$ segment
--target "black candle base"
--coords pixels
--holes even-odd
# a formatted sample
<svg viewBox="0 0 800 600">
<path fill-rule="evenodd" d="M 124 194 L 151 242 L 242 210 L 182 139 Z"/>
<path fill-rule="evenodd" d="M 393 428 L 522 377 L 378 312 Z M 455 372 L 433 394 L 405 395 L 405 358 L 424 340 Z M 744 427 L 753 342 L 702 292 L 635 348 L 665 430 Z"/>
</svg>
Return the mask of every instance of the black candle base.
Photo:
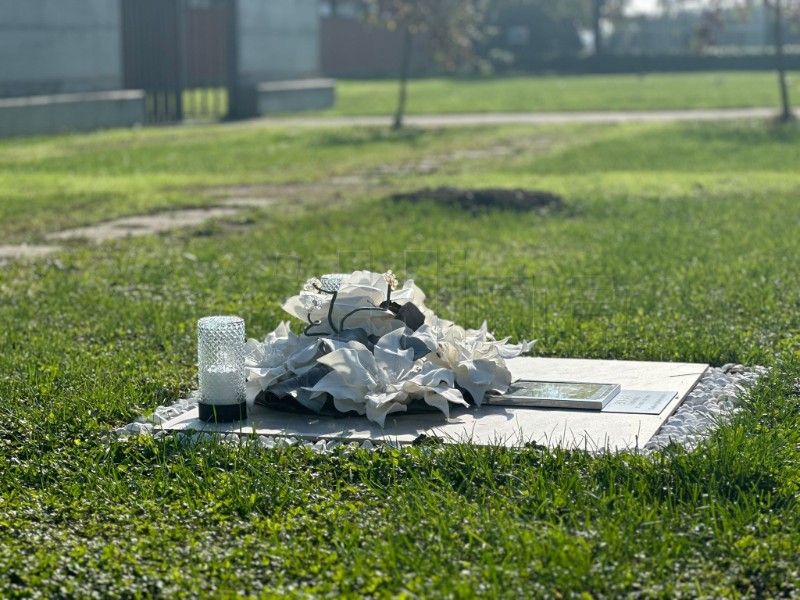
<svg viewBox="0 0 800 600">
<path fill-rule="evenodd" d="M 199 415 L 199 419 L 208 422 L 231 422 L 247 419 L 247 406 L 246 402 L 230 405 L 215 405 L 198 402 Z"/>
</svg>

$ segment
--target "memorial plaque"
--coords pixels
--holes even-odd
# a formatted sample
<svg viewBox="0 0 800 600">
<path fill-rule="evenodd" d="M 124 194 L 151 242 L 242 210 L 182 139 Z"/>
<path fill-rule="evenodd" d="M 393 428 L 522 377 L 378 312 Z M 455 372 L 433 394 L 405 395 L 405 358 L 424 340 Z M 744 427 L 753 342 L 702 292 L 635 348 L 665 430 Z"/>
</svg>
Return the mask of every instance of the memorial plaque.
<svg viewBox="0 0 800 600">
<path fill-rule="evenodd" d="M 633 414 L 644 414 L 657 415 L 661 413 L 666 407 L 677 395 L 676 391 L 623 390 L 615 397 L 603 408 L 603 412 L 609 412 Z"/>
</svg>

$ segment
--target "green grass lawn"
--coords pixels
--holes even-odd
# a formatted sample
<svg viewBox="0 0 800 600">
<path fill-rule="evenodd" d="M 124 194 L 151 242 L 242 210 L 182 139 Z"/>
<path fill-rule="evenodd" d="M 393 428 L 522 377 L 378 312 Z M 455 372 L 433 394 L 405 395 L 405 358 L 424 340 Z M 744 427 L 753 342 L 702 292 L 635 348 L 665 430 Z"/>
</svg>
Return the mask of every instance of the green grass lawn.
<svg viewBox="0 0 800 600">
<path fill-rule="evenodd" d="M 243 218 L 173 234 L 120 241 L 98 247 L 77 243 L 54 257 L 5 265 L 0 278 L 0 597 L 374 596 L 379 597 L 792 597 L 800 594 L 800 404 L 798 400 L 800 309 L 800 208 L 799 129 L 746 123 L 386 131 L 361 129 L 295 131 L 228 126 L 119 132 L 0 143 L 0 235 L 4 241 L 40 240 L 47 231 L 125 214 L 212 202 L 201 189 L 224 185 L 319 182 L 340 176 L 361 177 L 372 186 L 329 203 L 253 209 Z M 774 369 L 749 395 L 736 417 L 693 452 L 674 447 L 650 457 L 634 454 L 590 456 L 580 451 L 427 446 L 377 452 L 345 450 L 322 456 L 297 448 L 258 451 L 211 441 L 192 447 L 177 439 L 116 441 L 109 431 L 192 389 L 195 378 L 195 323 L 203 315 L 233 313 L 246 318 L 249 335 L 261 337 L 283 318 L 279 305 L 311 275 L 360 266 L 414 277 L 438 314 L 474 326 L 485 317 L 496 334 L 539 339 L 538 355 L 763 364 Z M 548 215 L 464 211 L 425 204 L 410 209 L 385 200 L 391 190 L 441 185 L 541 187 L 564 195 L 566 210 Z"/>
<path fill-rule="evenodd" d="M 690 109 L 780 106 L 776 74 L 769 72 L 701 72 L 672 74 L 492 77 L 471 79 L 443 78 L 417 79 L 409 82 L 407 112 L 411 114 L 510 112 Z M 395 79 L 381 80 L 338 80 L 336 107 L 323 114 L 336 115 L 391 115 L 396 108 L 398 83 Z M 790 97 L 800 100 L 800 80 L 794 72 L 789 74 Z"/>
</svg>

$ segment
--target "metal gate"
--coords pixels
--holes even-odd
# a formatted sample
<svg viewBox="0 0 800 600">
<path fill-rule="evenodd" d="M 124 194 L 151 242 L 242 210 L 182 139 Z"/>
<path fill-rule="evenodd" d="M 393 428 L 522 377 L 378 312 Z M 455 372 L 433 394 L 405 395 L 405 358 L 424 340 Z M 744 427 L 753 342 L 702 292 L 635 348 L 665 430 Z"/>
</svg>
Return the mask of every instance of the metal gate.
<svg viewBox="0 0 800 600">
<path fill-rule="evenodd" d="M 126 88 L 146 91 L 146 114 L 150 123 L 176 122 L 185 119 L 219 119 L 229 116 L 229 105 L 235 91 L 237 77 L 236 0 L 122 0 L 124 83 Z"/>
</svg>

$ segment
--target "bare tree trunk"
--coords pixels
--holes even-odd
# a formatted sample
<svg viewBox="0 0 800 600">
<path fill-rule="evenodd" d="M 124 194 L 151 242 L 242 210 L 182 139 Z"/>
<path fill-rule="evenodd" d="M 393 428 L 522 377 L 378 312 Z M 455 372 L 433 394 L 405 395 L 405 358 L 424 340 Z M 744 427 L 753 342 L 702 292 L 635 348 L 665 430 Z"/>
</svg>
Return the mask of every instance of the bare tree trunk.
<svg viewBox="0 0 800 600">
<path fill-rule="evenodd" d="M 786 80 L 784 54 L 783 50 L 782 11 L 782 0 L 774 0 L 774 38 L 776 58 L 776 65 L 778 72 L 782 108 L 780 118 L 780 122 L 786 122 L 791 120 L 793 116 L 790 104 Z"/>
<path fill-rule="evenodd" d="M 593 0 L 592 5 L 592 20 L 594 39 L 594 55 L 599 56 L 603 54 L 603 43 L 601 25 L 601 11 L 604 0 Z"/>
<path fill-rule="evenodd" d="M 392 128 L 397 130 L 402 128 L 403 124 L 403 118 L 405 109 L 407 81 L 410 67 L 410 59 L 412 47 L 412 35 L 408 25 L 409 24 L 405 24 L 404 29 L 403 43 L 401 65 L 398 103 Z"/>
</svg>

